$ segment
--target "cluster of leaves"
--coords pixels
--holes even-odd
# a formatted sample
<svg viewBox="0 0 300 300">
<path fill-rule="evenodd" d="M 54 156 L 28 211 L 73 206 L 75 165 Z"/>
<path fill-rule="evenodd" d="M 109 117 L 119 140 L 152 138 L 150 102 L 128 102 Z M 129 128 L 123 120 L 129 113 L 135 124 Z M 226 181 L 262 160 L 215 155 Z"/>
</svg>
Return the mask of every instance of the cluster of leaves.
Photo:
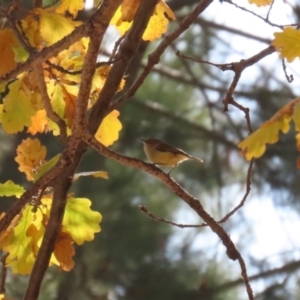
<svg viewBox="0 0 300 300">
<path fill-rule="evenodd" d="M 38 51 L 52 45 L 72 32 L 81 22 L 73 20 L 84 6 L 84 0 L 76 1 L 62 0 L 56 5 L 45 8 L 36 8 L 30 11 L 23 19 L 16 21 L 14 30 L 8 27 L 0 31 L 0 49 L 3 59 L 0 66 L 0 76 L 14 70 L 20 62 L 25 62 L 29 57 L 28 48 Z M 3 101 L 0 105 L 0 122 L 4 131 L 8 134 L 14 134 L 27 128 L 27 133 L 33 135 L 50 132 L 59 137 L 61 128 L 49 117 L 44 100 L 41 96 L 36 73 L 31 70 L 18 75 L 13 81 L 5 82 L 0 85 L 0 92 L 3 97 Z M 0 248 L 7 253 L 6 264 L 16 274 L 29 274 L 39 250 L 48 221 L 52 202 L 52 189 L 45 191 L 40 191 L 23 209 L 21 214 L 17 215 L 6 230 L 0 236 Z M 67 125 L 67 134 L 71 136 L 75 110 L 75 106 L 81 80 L 81 73 L 89 41 L 89 38 L 83 38 L 43 64 L 43 78 L 53 111 Z M 95 233 L 100 231 L 101 214 L 90 209 L 91 200 L 83 198 L 76 198 L 69 194 L 63 221 L 50 263 L 58 266 L 65 271 L 72 270 L 74 263 L 72 257 L 75 253 L 73 243 L 81 245 L 86 241 L 92 241 Z M 15 159 L 19 166 L 19 171 L 25 173 L 27 180 L 34 182 L 49 170 L 54 167 L 60 157 L 60 153 L 47 161 L 46 156 L 47 150 L 37 138 L 26 138 L 18 147 Z M 142 39 L 153 41 L 161 36 L 166 30 L 169 21 L 165 14 L 171 19 L 175 19 L 174 14 L 164 2 L 160 1 L 157 5 Z M 113 110 L 104 118 L 95 135 L 96 139 L 106 146 L 112 145 L 118 138 L 122 125 L 118 119 L 119 111 Z M 130 28 L 140 2 L 139 0 L 124 0 L 111 21 L 111 25 L 115 25 L 122 35 Z M 93 78 L 88 109 L 92 107 L 104 84 L 111 66 L 102 64 L 96 71 Z M 24 188 L 10 181 L 0 185 L 0 196 L 12 196 L 18 198 L 25 192 Z M 90 176 L 108 178 L 107 172 L 100 171 L 75 174 L 74 180 L 81 176 Z M 9 20 L 15 6 L 7 7 L 6 13 Z M 126 81 L 122 80 L 119 90 L 123 88 Z M 2 213 L 1 218 L 6 214 Z"/>
</svg>

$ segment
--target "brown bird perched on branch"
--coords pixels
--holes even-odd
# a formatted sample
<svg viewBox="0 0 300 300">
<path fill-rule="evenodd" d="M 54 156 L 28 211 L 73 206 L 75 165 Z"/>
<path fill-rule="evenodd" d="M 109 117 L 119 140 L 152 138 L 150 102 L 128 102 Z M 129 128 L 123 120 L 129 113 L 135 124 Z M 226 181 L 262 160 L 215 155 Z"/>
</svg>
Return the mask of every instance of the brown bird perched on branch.
<svg viewBox="0 0 300 300">
<path fill-rule="evenodd" d="M 171 171 L 167 174 L 170 174 L 173 169 L 180 163 L 186 160 L 194 160 L 198 162 L 203 163 L 201 159 L 193 156 L 178 148 L 172 146 L 168 144 L 157 139 L 151 138 L 146 139 L 140 139 L 143 141 L 145 154 L 152 163 L 158 165 L 172 167 Z"/>
</svg>

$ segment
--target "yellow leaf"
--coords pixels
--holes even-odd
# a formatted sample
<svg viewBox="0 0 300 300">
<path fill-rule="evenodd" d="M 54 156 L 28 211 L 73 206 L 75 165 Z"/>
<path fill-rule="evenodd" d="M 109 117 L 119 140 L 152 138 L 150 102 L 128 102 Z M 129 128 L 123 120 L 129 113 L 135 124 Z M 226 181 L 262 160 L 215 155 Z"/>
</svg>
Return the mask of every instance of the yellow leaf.
<svg viewBox="0 0 300 300">
<path fill-rule="evenodd" d="M 12 30 L 10 29 L 3 29 L 5 30 L 0 30 L 0 51 L 1 55 L 0 72 L 0 76 L 12 70 L 16 67 L 15 56 L 13 49 L 14 47 L 18 47 L 20 45 L 19 44 Z"/>
<path fill-rule="evenodd" d="M 10 298 L 9 296 L 9 298 L 4 295 L 5 294 L 0 294 L 0 300 L 14 300 L 14 298 Z"/>
<path fill-rule="evenodd" d="M 295 124 L 295 127 L 296 131 L 300 132 L 300 101 L 298 101 L 300 100 L 296 101 L 293 112 L 293 114 L 292 118 Z M 298 99 L 300 98 L 295 98 Z"/>
<path fill-rule="evenodd" d="M 277 142 L 279 137 L 279 132 L 288 133 L 290 126 L 289 124 L 292 118 L 295 120 L 294 114 L 295 112 L 297 117 L 299 114 L 299 108 L 300 98 L 297 98 L 292 101 L 288 103 L 275 114 L 271 119 L 267 121 L 257 130 L 240 143 L 238 146 L 241 150 L 242 154 L 245 155 L 246 159 L 249 160 L 260 157 L 265 152 L 266 148 L 266 144 L 273 144 Z"/>
<path fill-rule="evenodd" d="M 47 130 L 47 126 L 48 122 L 46 114 L 46 112 L 44 109 L 42 110 L 37 111 L 35 115 L 31 117 L 31 121 L 32 121 L 30 128 L 29 126 L 27 132 L 33 135 L 37 134 L 38 133 L 42 133 Z"/>
<path fill-rule="evenodd" d="M 11 267 L 13 273 L 25 275 L 30 273 L 35 260 L 35 253 L 33 252 L 33 248 L 32 237 L 27 235 L 27 231 L 33 223 L 39 229 L 42 225 L 41 221 L 42 217 L 42 213 L 38 210 L 37 212 L 32 212 L 32 206 L 26 205 L 22 213 L 22 217 L 18 223 L 13 229 L 6 242 L 6 244 L 3 248 L 3 250 L 9 253 L 6 260 L 6 264 Z"/>
<path fill-rule="evenodd" d="M 165 14 L 170 18 L 174 20 L 176 19 L 174 14 L 164 1 L 160 1 L 156 6 L 153 14 L 143 35 L 143 39 L 153 41 L 161 36 L 167 30 L 167 26 L 169 22 L 165 15 Z M 111 22 L 112 25 L 116 25 L 117 28 L 122 36 L 130 28 L 133 19 L 136 13 L 137 8 L 141 0 L 125 0 L 122 4 L 118 9 L 112 19 Z"/>
<path fill-rule="evenodd" d="M 67 11 L 75 18 L 77 17 L 78 11 L 82 10 L 84 7 L 84 1 L 82 0 L 62 0 L 60 5 L 56 8 L 56 12 L 62 14 L 63 14 Z"/>
<path fill-rule="evenodd" d="M 9 88 L 9 92 L 5 99 L 2 107 L 1 118 L 2 125 L 5 132 L 10 133 L 16 133 L 23 130 L 25 126 L 31 126 L 31 116 L 35 115 L 35 110 L 31 102 L 30 95 L 26 88 L 21 79 L 10 84 Z"/>
<path fill-rule="evenodd" d="M 152 17 L 151 17 L 147 27 L 143 35 L 143 40 L 146 40 L 153 41 L 157 39 L 163 35 L 167 30 L 167 28 L 169 21 L 165 16 L 165 12 L 169 14 L 167 15 L 175 20 L 175 16 L 168 6 L 162 1 L 156 5 L 154 16 L 153 14 Z"/>
<path fill-rule="evenodd" d="M 50 81 L 47 85 L 47 90 L 51 99 L 51 104 L 53 108 L 53 109 L 59 116 L 59 117 L 63 119 L 65 109 L 66 105 L 64 100 L 63 99 L 63 93 L 62 88 L 60 84 L 53 81 Z M 54 135 L 57 136 L 60 134 L 60 130 L 57 124 L 49 120 L 48 121 L 48 126 L 49 130 L 52 130 Z"/>
<path fill-rule="evenodd" d="M 76 99 L 77 99 L 78 91 L 79 90 L 77 85 L 72 85 L 74 86 L 61 84 L 62 91 L 63 95 L 63 98 L 65 103 L 64 118 L 67 119 L 67 124 L 70 129 L 72 126 L 75 113 Z"/>
<path fill-rule="evenodd" d="M 22 141 L 22 143 L 18 146 L 17 151 L 17 155 L 15 160 L 19 165 L 19 171 L 24 172 L 26 175 L 27 180 L 31 181 L 34 179 L 34 175 L 37 171 L 40 166 L 45 162 L 46 152 L 46 147 L 41 145 L 40 141 L 37 139 L 32 139 L 28 138 Z"/>
<path fill-rule="evenodd" d="M 13 230 L 14 228 L 18 223 L 21 217 L 21 215 L 16 215 L 18 216 L 15 216 L 9 225 L 5 230 L 1 232 L 0 237 L 0 248 L 2 249 L 7 245 L 7 241 L 9 240 L 11 235 L 13 234 Z M 0 220 L 1 219 L 5 216 L 5 213 L 2 212 L 0 216 Z"/>
<path fill-rule="evenodd" d="M 35 11 L 39 13 L 40 23 L 40 32 L 41 36 L 48 46 L 49 46 L 60 40 L 64 37 L 71 33 L 75 28 L 82 23 L 77 21 L 76 22 L 63 16 L 49 10 L 42 9 L 38 9 Z"/>
<path fill-rule="evenodd" d="M 90 209 L 91 201 L 85 198 L 75 198 L 69 197 L 67 203 L 62 225 L 62 231 L 70 234 L 71 238 L 79 245 L 81 245 L 86 241 L 93 241 L 95 233 L 100 232 L 100 228 L 99 224 L 102 218 L 101 214 Z"/>
<path fill-rule="evenodd" d="M 300 31 L 294 28 L 290 27 L 285 27 L 283 31 L 284 32 L 278 32 L 274 33 L 275 38 L 272 42 L 272 44 L 276 49 L 276 50 L 280 52 L 280 56 L 283 58 L 286 58 L 288 62 L 292 62 L 296 57 L 300 57 Z"/>
<path fill-rule="evenodd" d="M 248 0 L 250 4 L 255 4 L 259 7 L 262 6 L 266 6 L 271 5 L 271 4 L 273 0 Z"/>
<path fill-rule="evenodd" d="M 96 133 L 95 138 L 104 145 L 108 146 L 112 145 L 115 141 L 117 141 L 119 137 L 119 132 L 122 128 L 122 125 L 118 118 L 118 117 L 120 113 L 116 110 L 114 110 L 106 116 L 103 120 Z"/>
</svg>

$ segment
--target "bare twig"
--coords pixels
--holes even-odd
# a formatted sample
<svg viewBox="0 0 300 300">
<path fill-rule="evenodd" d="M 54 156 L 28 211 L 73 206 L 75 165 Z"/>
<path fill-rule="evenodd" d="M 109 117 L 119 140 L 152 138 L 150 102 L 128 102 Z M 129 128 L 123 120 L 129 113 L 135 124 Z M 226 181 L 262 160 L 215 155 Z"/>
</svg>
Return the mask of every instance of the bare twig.
<svg viewBox="0 0 300 300">
<path fill-rule="evenodd" d="M 83 70 L 82 69 L 73 71 L 74 70 L 68 70 L 59 65 L 55 64 L 48 60 L 47 59 L 46 64 L 47 64 L 51 67 L 62 73 L 70 75 L 77 75 L 82 74 Z M 117 61 L 118 60 L 111 59 L 110 60 L 102 62 L 100 62 L 96 63 L 96 68 L 102 67 L 103 66 L 110 65 Z"/>
<path fill-rule="evenodd" d="M 241 10 L 251 14 L 267 23 L 268 24 L 274 27 L 279 27 L 277 28 L 283 29 L 284 27 L 291 26 L 296 26 L 300 23 L 291 24 L 279 25 L 274 23 L 269 20 L 269 13 L 268 13 L 266 18 L 263 17 L 250 10 L 249 10 L 244 7 L 238 5 L 230 0 L 224 0 L 222 1 L 232 5 Z"/>
<path fill-rule="evenodd" d="M 294 81 L 294 77 L 293 74 L 289 75 L 287 74 L 285 61 L 286 60 L 282 59 L 282 65 L 285 76 L 288 82 L 290 83 Z"/>
<path fill-rule="evenodd" d="M 271 3 L 269 8 L 268 11 L 266 18 L 266 20 L 269 20 L 269 18 L 272 8 L 273 8 L 274 0 L 271 2 L 273 3 Z"/>
<path fill-rule="evenodd" d="M 246 201 L 249 194 L 251 190 L 251 175 L 253 167 L 254 161 L 254 159 L 253 158 L 250 162 L 247 173 L 246 186 L 246 190 L 244 195 L 240 203 L 231 211 L 222 218 L 218 223 L 223 223 L 227 221 L 231 216 L 243 206 Z"/>
<path fill-rule="evenodd" d="M 232 63 L 230 70 L 233 70 L 235 74 L 231 84 L 228 90 L 225 98 L 223 101 L 224 106 L 223 111 L 226 112 L 228 111 L 228 105 L 231 104 L 235 106 L 244 111 L 247 121 L 249 129 L 249 133 L 250 132 L 252 131 L 249 119 L 249 112 L 248 108 L 245 108 L 237 105 L 233 98 L 233 94 L 240 78 L 242 73 L 246 68 L 251 66 L 259 61 L 265 57 L 275 52 L 275 48 L 272 46 L 268 47 L 257 54 L 245 60 L 241 60 L 241 61 L 236 63 Z M 228 66 L 228 64 L 225 65 Z"/>
<path fill-rule="evenodd" d="M 112 53 L 111 58 L 113 59 L 116 55 L 118 49 L 121 43 L 124 39 L 124 36 L 121 36 L 115 43 Z"/>
<path fill-rule="evenodd" d="M 274 46 L 270 46 L 253 56 L 247 59 L 243 59 L 239 62 L 236 62 L 224 64 L 218 64 L 207 61 L 186 56 L 182 54 L 177 51 L 176 54 L 180 57 L 191 60 L 196 62 L 208 64 L 216 67 L 222 70 L 222 71 L 226 71 L 230 70 L 235 73 L 234 77 L 230 86 L 223 101 L 224 106 L 223 111 L 227 113 L 229 104 L 233 105 L 244 112 L 247 123 L 248 128 L 250 133 L 252 132 L 252 128 L 250 119 L 249 110 L 248 108 L 243 106 L 234 100 L 233 95 L 243 71 L 247 68 L 251 66 L 259 61 L 268 55 L 272 54 L 275 50 Z"/>
<path fill-rule="evenodd" d="M 156 221 L 168 224 L 181 228 L 194 228 L 205 227 L 208 225 L 206 224 L 197 224 L 193 225 L 187 224 L 179 224 L 169 220 L 164 219 L 166 218 L 161 218 L 156 216 L 150 212 L 149 211 L 146 206 L 139 205 L 138 207 L 140 210 L 142 212 L 147 215 L 152 219 L 155 221 Z"/>
</svg>

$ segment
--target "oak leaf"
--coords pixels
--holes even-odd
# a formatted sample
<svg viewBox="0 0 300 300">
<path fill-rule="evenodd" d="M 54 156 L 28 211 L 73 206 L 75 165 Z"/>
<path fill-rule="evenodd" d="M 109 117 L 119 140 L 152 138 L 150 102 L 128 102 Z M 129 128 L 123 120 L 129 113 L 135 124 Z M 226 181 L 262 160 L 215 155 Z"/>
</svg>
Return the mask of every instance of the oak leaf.
<svg viewBox="0 0 300 300">
<path fill-rule="evenodd" d="M 288 103 L 277 112 L 272 118 L 267 121 L 258 129 L 245 139 L 237 145 L 241 149 L 241 153 L 245 156 L 247 160 L 251 160 L 253 158 L 257 158 L 263 155 L 266 149 L 266 144 L 273 144 L 277 142 L 279 138 L 279 132 L 286 133 L 290 130 L 290 121 L 293 120 L 295 124 L 295 127 L 298 132 L 300 131 L 300 97 Z"/>
<path fill-rule="evenodd" d="M 32 212 L 32 206 L 26 205 L 22 212 L 22 216 L 19 222 L 13 229 L 6 242 L 6 244 L 3 248 L 3 251 L 9 252 L 6 260 L 6 264 L 11 267 L 13 273 L 25 275 L 30 273 L 32 269 L 35 259 L 35 254 L 33 250 L 32 236 L 28 235 L 27 234 L 28 229 L 35 225 L 39 229 L 42 225 L 41 221 L 42 217 L 42 213 L 38 210 L 37 212 Z"/>
<path fill-rule="evenodd" d="M 31 101 L 32 97 L 31 93 L 25 85 L 22 79 L 20 78 L 9 85 L 9 92 L 5 99 L 4 103 L 0 105 L 0 117 L 4 131 L 11 134 L 16 133 L 23 130 L 25 126 L 31 126 L 31 117 L 35 114 L 35 110 L 34 106 Z"/>
<path fill-rule="evenodd" d="M 93 241 L 95 233 L 100 232 L 100 228 L 99 224 L 102 218 L 101 214 L 97 212 L 90 209 L 91 201 L 85 198 L 77 198 L 69 197 L 67 203 L 62 225 L 62 231 L 68 233 L 71 237 L 78 245 L 82 245 L 86 241 Z"/>
<path fill-rule="evenodd" d="M 300 57 L 300 31 L 294 28 L 290 27 L 285 27 L 282 32 L 278 32 L 274 33 L 275 38 L 272 42 L 272 44 L 280 54 L 281 58 L 286 58 L 288 62 L 292 62 L 295 58 Z"/>
<path fill-rule="evenodd" d="M 46 151 L 47 153 L 46 147 L 41 145 L 40 141 L 37 139 L 32 139 L 28 138 L 22 141 L 22 143 L 18 146 L 17 151 L 17 155 L 14 160 L 19 164 L 18 170 L 26 174 L 26 178 L 30 181 L 34 180 L 35 174 L 41 165 L 45 163 Z"/>
<path fill-rule="evenodd" d="M 72 258 L 75 254 L 75 250 L 73 244 L 74 242 L 69 234 L 64 232 L 59 232 L 58 237 L 56 241 L 54 251 L 53 253 L 56 259 L 56 260 L 52 259 L 52 262 L 56 264 L 60 267 L 60 269 L 65 271 L 69 271 L 74 267 L 75 263 Z"/>
<path fill-rule="evenodd" d="M 43 108 L 42 110 L 37 111 L 35 115 L 31 117 L 31 125 L 28 127 L 27 132 L 33 135 L 47 131 L 48 126 L 47 128 L 48 122 L 46 112 Z"/>
<path fill-rule="evenodd" d="M 166 17 L 165 13 L 170 19 L 175 20 L 176 18 L 174 14 L 164 1 L 160 1 L 156 6 L 152 16 L 151 17 L 142 38 L 145 40 L 153 41 L 158 38 L 164 33 L 166 32 L 169 21 Z M 112 19 L 111 24 L 116 26 L 121 35 L 124 35 L 126 31 L 130 28 L 138 6 L 139 6 L 140 0 L 125 0 L 122 4 L 118 9 Z"/>
</svg>

